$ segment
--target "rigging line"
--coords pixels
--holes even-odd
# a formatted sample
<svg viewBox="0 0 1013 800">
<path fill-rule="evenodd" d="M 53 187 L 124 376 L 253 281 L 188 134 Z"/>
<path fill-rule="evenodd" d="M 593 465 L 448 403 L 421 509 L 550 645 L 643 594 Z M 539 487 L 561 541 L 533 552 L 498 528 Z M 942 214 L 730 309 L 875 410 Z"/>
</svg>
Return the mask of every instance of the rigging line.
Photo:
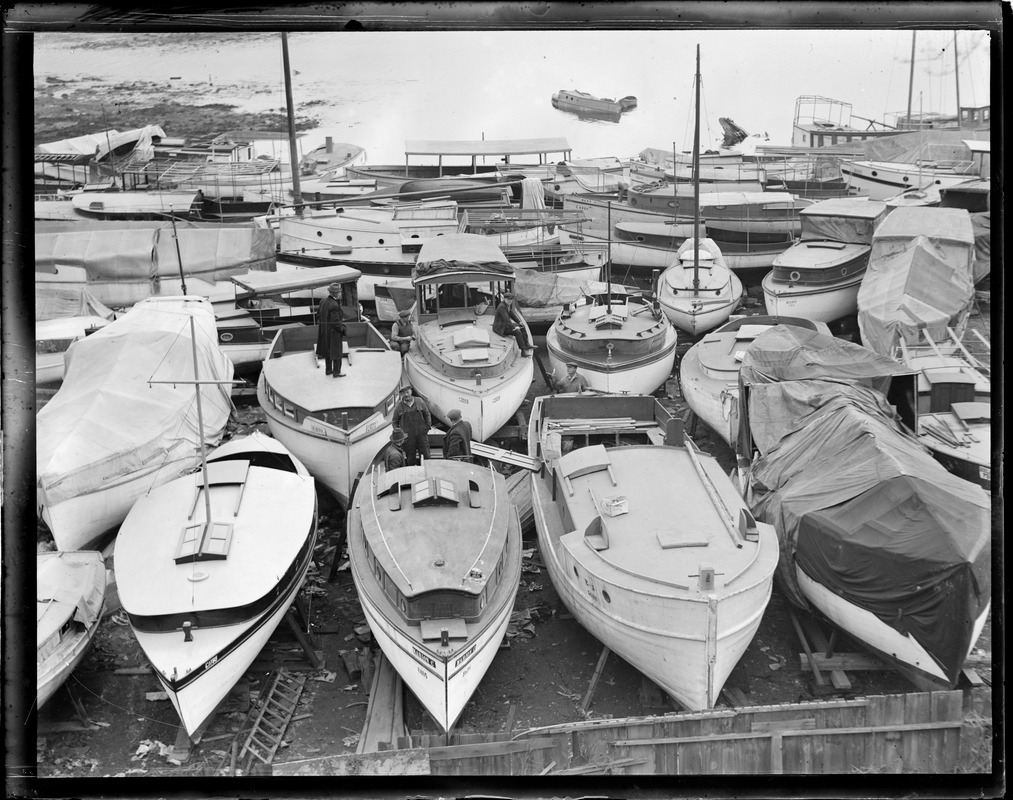
<svg viewBox="0 0 1013 800">
<path fill-rule="evenodd" d="M 105 704 L 131 714 L 136 718 L 165 725 L 174 728 L 178 728 L 178 723 L 170 723 L 160 720 L 139 714 L 131 709 L 118 705 L 97 694 L 81 682 L 76 675 L 72 674 L 69 676 L 83 689 L 101 702 Z"/>
</svg>

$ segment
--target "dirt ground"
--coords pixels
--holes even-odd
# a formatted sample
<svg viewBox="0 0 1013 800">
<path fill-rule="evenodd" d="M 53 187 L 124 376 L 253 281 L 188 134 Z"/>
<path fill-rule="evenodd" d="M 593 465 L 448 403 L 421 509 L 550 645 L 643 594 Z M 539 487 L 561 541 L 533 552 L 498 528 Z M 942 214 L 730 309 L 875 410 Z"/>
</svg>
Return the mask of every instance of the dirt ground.
<svg viewBox="0 0 1013 800">
<path fill-rule="evenodd" d="M 94 729 L 62 732 L 53 729 L 75 719 L 73 704 L 62 691 L 39 713 L 38 761 L 40 777 L 224 775 L 231 762 L 230 743 L 246 717 L 252 694 L 265 688 L 271 669 L 252 669 L 215 718 L 185 763 L 172 763 L 178 721 L 169 701 L 147 699 L 161 688 L 152 674 L 117 674 L 115 670 L 146 665 L 128 627 L 114 614 L 104 618 L 90 653 L 68 682 L 94 724 Z M 502 732 L 511 718 L 513 731 L 590 718 L 621 717 L 680 710 L 669 702 L 641 695 L 642 677 L 616 654 L 610 654 L 586 715 L 579 708 L 601 652 L 601 645 L 570 616 L 541 567 L 534 530 L 526 532 L 524 547 L 532 553 L 525 561 L 514 613 L 530 611 L 530 619 L 518 619 L 457 725 L 457 732 Z M 317 646 L 325 658 L 324 668 L 316 672 L 291 659 L 299 654 L 297 642 L 283 623 L 264 654 L 308 675 L 299 709 L 275 760 L 284 761 L 354 751 L 366 717 L 367 687 L 347 674 L 340 652 L 375 644 L 357 637 L 353 629 L 364 621 L 349 570 L 339 568 L 332 583 L 327 580 L 341 529 L 342 511 L 322 495 L 316 563 L 303 592 Z M 749 705 L 794 703 L 836 695 L 815 691 L 812 674 L 799 666 L 801 648 L 788 613 L 788 602 L 776 588 L 757 634 L 725 685 Z M 916 691 L 914 687 L 896 672 L 849 672 L 853 689 L 836 697 Z M 265 424 L 255 398 L 238 399 L 233 432 L 240 435 Z M 694 436 L 699 445 L 730 470 L 734 457 L 724 442 L 700 423 Z M 405 723 L 410 730 L 439 731 L 410 692 L 405 692 Z M 528 413 L 531 399 L 546 389 L 536 368 L 536 380 L 521 412 Z M 861 652 L 861 647 L 839 638 L 836 652 Z M 980 650 L 991 650 L 991 622 L 977 645 Z M 679 397 L 664 399 L 681 415 L 688 410 Z M 543 338 L 535 337 L 539 355 L 546 364 Z M 733 706 L 735 702 L 723 695 L 720 705 Z M 339 565 L 348 560 L 342 550 Z"/>
</svg>

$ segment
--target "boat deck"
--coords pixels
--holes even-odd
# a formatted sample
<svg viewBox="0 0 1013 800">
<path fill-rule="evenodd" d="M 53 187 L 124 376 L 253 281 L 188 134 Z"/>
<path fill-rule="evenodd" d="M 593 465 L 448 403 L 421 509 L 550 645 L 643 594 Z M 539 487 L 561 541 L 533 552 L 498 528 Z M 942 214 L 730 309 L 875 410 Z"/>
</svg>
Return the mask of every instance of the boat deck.
<svg viewBox="0 0 1013 800">
<path fill-rule="evenodd" d="M 494 316 L 491 311 L 478 316 L 472 308 L 442 310 L 437 319 L 419 324 L 419 342 L 428 362 L 444 373 L 469 378 L 477 369 L 484 376 L 502 375 L 519 355 L 514 338 L 500 336 L 492 331 Z"/>
</svg>

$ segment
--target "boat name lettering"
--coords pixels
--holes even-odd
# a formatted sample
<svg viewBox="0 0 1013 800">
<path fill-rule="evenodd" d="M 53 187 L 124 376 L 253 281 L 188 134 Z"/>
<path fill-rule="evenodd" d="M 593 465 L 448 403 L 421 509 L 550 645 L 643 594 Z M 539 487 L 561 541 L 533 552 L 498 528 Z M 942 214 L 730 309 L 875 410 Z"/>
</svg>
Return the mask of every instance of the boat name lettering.
<svg viewBox="0 0 1013 800">
<path fill-rule="evenodd" d="M 436 664 L 435 660 L 421 651 L 416 647 L 413 646 L 412 650 L 414 655 L 435 669 L 436 668 Z"/>
<path fill-rule="evenodd" d="M 215 665 L 219 659 L 219 656 L 216 655 L 211 659 L 204 664 L 204 669 L 208 669 Z"/>
<path fill-rule="evenodd" d="M 470 400 L 466 398 L 462 397 L 458 397 L 458 401 L 463 404 L 470 404 Z"/>
<path fill-rule="evenodd" d="M 473 644 L 470 648 L 455 659 L 454 666 L 455 668 L 459 666 L 469 657 L 475 652 L 477 644 Z"/>
</svg>

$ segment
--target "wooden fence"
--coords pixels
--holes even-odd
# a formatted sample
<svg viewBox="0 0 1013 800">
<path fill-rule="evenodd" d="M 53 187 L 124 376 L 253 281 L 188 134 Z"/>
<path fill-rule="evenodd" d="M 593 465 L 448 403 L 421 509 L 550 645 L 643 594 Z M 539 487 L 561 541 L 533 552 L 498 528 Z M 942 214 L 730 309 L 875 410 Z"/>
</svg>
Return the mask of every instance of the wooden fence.
<svg viewBox="0 0 1013 800">
<path fill-rule="evenodd" d="M 375 774 L 494 775 L 597 774 L 670 774 L 674 775 L 920 773 L 988 772 L 991 768 L 991 689 L 872 696 L 858 699 L 724 709 L 661 716 L 595 720 L 544 727 L 515 734 L 454 734 L 448 742 L 439 735 L 416 735 L 381 745 L 381 752 L 360 755 L 348 754 L 273 765 L 275 775 Z"/>
</svg>

